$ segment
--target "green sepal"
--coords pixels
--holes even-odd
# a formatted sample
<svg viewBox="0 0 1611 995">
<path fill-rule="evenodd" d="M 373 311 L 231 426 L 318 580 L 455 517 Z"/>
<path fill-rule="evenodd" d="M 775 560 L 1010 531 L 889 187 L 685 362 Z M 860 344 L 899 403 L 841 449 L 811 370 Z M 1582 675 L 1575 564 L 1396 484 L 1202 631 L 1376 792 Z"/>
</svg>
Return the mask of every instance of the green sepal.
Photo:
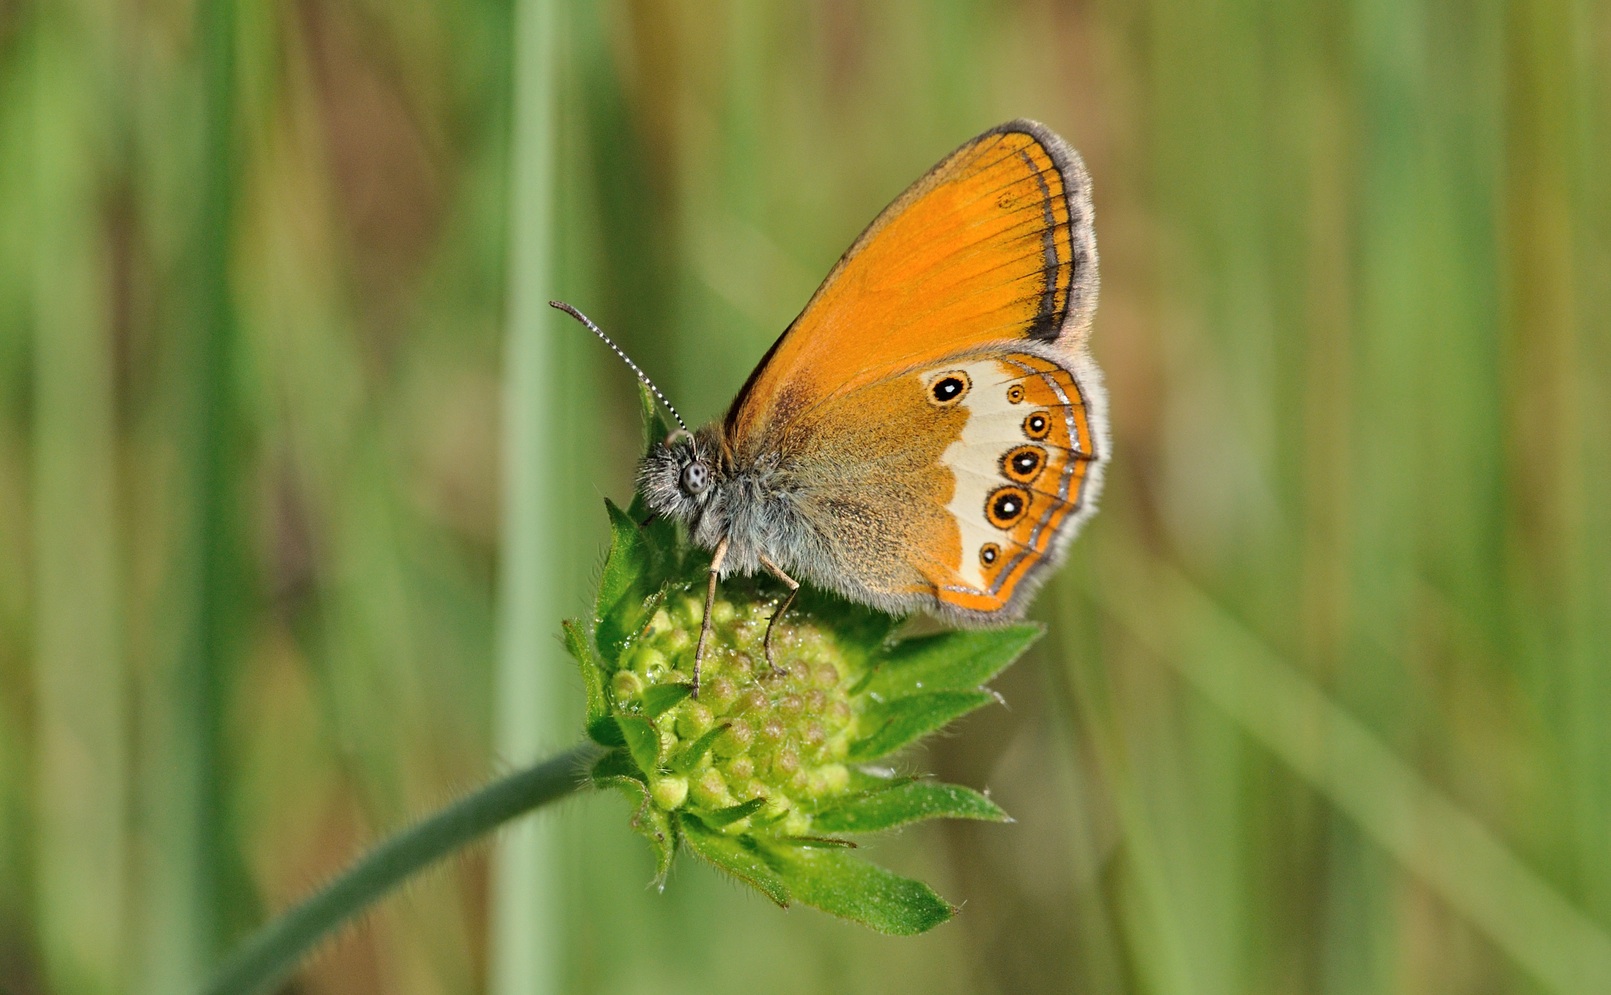
<svg viewBox="0 0 1611 995">
<path fill-rule="evenodd" d="M 647 719 L 635 716 L 616 716 L 616 722 L 631 757 L 645 775 L 653 773 L 659 770 L 660 735 L 651 722 Z"/>
<path fill-rule="evenodd" d="M 929 692 L 973 690 L 981 687 L 1012 663 L 1044 633 L 1043 627 L 1032 622 L 996 628 L 952 631 L 905 640 L 892 649 L 860 690 L 877 698 L 888 700 Z"/>
<path fill-rule="evenodd" d="M 587 725 L 590 731 L 594 724 L 608 717 L 609 705 L 604 683 L 604 673 L 595 648 L 585 634 L 581 625 L 574 620 L 565 620 L 562 625 L 566 649 L 576 661 L 583 681 L 586 700 Z"/>
<path fill-rule="evenodd" d="M 642 627 L 651 609 L 647 603 L 658 586 L 648 583 L 654 566 L 654 555 L 649 538 L 632 517 L 607 499 L 606 504 L 611 530 L 611 543 L 600 579 L 595 609 L 597 647 L 606 660 L 618 661 L 623 650 Z"/>
<path fill-rule="evenodd" d="M 765 798 L 754 798 L 740 804 L 705 813 L 702 818 L 712 828 L 718 829 L 738 821 L 759 811 L 766 803 Z"/>
<path fill-rule="evenodd" d="M 777 843 L 762 847 L 767 862 L 794 900 L 887 934 L 914 936 L 949 920 L 957 911 L 925 884 L 895 874 L 866 861 L 845 848 Z"/>
<path fill-rule="evenodd" d="M 791 896 L 783 880 L 766 859 L 752 837 L 726 835 L 708 828 L 696 817 L 686 815 L 682 817 L 683 839 L 697 856 L 760 891 L 777 904 L 785 908 L 790 904 Z"/>
<path fill-rule="evenodd" d="M 1010 820 L 1006 813 L 982 794 L 965 787 L 928 780 L 906 780 L 893 783 L 883 789 L 848 797 L 813 815 L 812 828 L 826 832 L 859 833 L 877 831 L 935 818 L 955 818 L 1002 822 Z"/>
<path fill-rule="evenodd" d="M 643 453 L 649 453 L 655 445 L 662 443 L 669 436 L 669 428 L 662 415 L 656 399 L 646 386 L 639 382 L 640 415 L 644 433 Z M 635 493 L 628 512 L 634 522 L 641 522 L 649 517 L 650 511 L 640 491 Z"/>
<path fill-rule="evenodd" d="M 691 746 L 670 763 L 670 767 L 676 774 L 687 775 L 693 771 L 701 759 L 711 748 L 723 732 L 729 727 L 731 723 L 723 722 L 706 732 Z"/>
<path fill-rule="evenodd" d="M 886 702 L 869 709 L 859 720 L 863 729 L 871 730 L 851 746 L 847 756 L 849 762 L 856 763 L 872 761 L 891 753 L 944 726 L 957 718 L 995 700 L 991 693 L 982 691 L 944 691 L 909 696 Z"/>
<path fill-rule="evenodd" d="M 645 433 L 644 448 L 646 453 L 654 446 L 663 442 L 669 435 L 669 426 L 663 417 L 659 403 L 648 387 L 640 382 L 639 389 L 640 410 Z"/>
<path fill-rule="evenodd" d="M 636 521 L 612 501 L 606 498 L 605 503 L 611 531 L 611 541 L 599 582 L 595 605 L 597 613 L 602 616 L 612 611 L 623 597 L 643 578 L 651 564 L 647 541 Z"/>
<path fill-rule="evenodd" d="M 846 849 L 859 849 L 859 844 L 852 840 L 842 838 L 812 835 L 784 837 L 784 841 L 797 846 Z"/>
<path fill-rule="evenodd" d="M 639 705 L 644 716 L 651 719 L 656 718 L 689 696 L 693 690 L 692 685 L 684 683 L 654 685 L 644 690 L 638 697 Z"/>
<path fill-rule="evenodd" d="M 626 741 L 614 716 L 606 715 L 589 722 L 586 727 L 586 732 L 590 740 L 602 746 L 609 747 L 625 747 Z"/>
<path fill-rule="evenodd" d="M 653 883 L 659 886 L 663 884 L 670 869 L 678 841 L 677 827 L 670 815 L 653 805 L 647 784 L 626 750 L 611 751 L 596 761 L 591 771 L 591 779 L 596 785 L 618 787 L 636 807 L 630 822 L 632 828 L 648 840 L 655 855 L 656 871 Z"/>
<path fill-rule="evenodd" d="M 619 748 L 608 751 L 594 763 L 589 773 L 591 780 L 598 784 L 610 784 L 622 779 L 629 779 L 643 782 L 643 775 L 626 749 Z"/>
</svg>

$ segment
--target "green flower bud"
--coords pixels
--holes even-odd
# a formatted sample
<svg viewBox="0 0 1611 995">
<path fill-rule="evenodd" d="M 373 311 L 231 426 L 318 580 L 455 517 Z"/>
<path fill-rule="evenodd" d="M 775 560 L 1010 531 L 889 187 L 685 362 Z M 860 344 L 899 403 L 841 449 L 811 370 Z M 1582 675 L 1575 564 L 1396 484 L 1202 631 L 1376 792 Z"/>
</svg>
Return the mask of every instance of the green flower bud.
<svg viewBox="0 0 1611 995">
<path fill-rule="evenodd" d="M 701 809 L 715 810 L 732 807 L 736 802 L 728 789 L 727 780 L 719 770 L 712 767 L 703 771 L 689 786 L 691 803 Z"/>
<path fill-rule="evenodd" d="M 690 596 L 679 598 L 675 607 L 675 616 L 677 624 L 684 627 L 697 630 L 701 626 L 703 619 L 703 602 L 698 598 Z"/>
<path fill-rule="evenodd" d="M 684 777 L 664 777 L 652 781 L 650 786 L 651 796 L 658 807 L 668 811 L 678 809 L 683 805 L 689 794 L 689 782 Z"/>
<path fill-rule="evenodd" d="M 684 708 L 677 710 L 675 728 L 678 736 L 688 740 L 695 740 L 712 727 L 713 719 L 711 709 L 698 701 L 692 701 Z"/>
<path fill-rule="evenodd" d="M 742 720 L 734 720 L 716 742 L 714 749 L 719 756 L 730 757 L 742 754 L 749 750 L 755 738 L 754 728 L 747 722 Z"/>
<path fill-rule="evenodd" d="M 642 692 L 647 685 L 641 676 L 637 672 L 630 670 L 620 670 L 615 673 L 611 680 L 611 688 L 617 700 L 627 700 L 632 699 Z"/>
<path fill-rule="evenodd" d="M 630 668 L 651 684 L 660 683 L 666 672 L 670 669 L 666 654 L 650 645 L 641 645 L 633 652 L 630 662 Z"/>
</svg>

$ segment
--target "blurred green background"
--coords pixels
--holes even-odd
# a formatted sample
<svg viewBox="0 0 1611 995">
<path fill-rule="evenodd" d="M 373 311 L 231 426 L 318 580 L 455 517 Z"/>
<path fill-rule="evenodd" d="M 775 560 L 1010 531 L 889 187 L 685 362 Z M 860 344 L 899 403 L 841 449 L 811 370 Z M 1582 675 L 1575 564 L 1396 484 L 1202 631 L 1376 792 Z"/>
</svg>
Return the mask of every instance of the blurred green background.
<svg viewBox="0 0 1611 995">
<path fill-rule="evenodd" d="M 606 533 L 601 497 L 627 498 L 639 433 L 630 375 L 545 299 L 563 295 L 611 330 L 694 420 L 716 416 L 851 238 L 904 186 L 963 139 L 1015 115 L 1043 119 L 1083 152 L 1093 174 L 1104 287 L 1093 342 L 1111 389 L 1115 451 L 1103 508 L 1035 608 L 1051 635 L 997 684 L 1008 706 L 970 718 L 920 760 L 949 779 L 989 789 L 1017 824 L 924 827 L 872 843 L 875 860 L 935 882 L 962 915 L 921 939 L 884 939 L 805 909 L 784 912 L 689 861 L 659 894 L 621 797 L 588 797 L 422 878 L 324 949 L 291 986 L 297 992 L 1611 992 L 1611 6 L 1586 0 L 1366 0 L 1310 5 L 1221 0 L 729 3 L 368 0 L 3 0 L 0 4 L 0 993 L 182 992 L 246 930 L 329 876 L 368 842 L 530 755 L 565 747 L 580 734 L 581 686 L 558 649 L 558 621 L 585 606 Z"/>
</svg>

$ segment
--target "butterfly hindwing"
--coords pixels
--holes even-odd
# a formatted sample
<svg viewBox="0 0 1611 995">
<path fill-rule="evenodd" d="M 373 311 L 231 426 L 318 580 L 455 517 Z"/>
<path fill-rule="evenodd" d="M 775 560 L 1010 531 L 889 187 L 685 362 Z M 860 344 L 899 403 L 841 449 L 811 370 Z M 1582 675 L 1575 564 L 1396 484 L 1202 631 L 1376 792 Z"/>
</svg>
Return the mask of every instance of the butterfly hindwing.
<svg viewBox="0 0 1611 995">
<path fill-rule="evenodd" d="M 808 418 L 788 451 L 803 469 L 794 498 L 820 538 L 811 574 L 857 598 L 893 610 L 924 606 L 961 622 L 1016 616 L 1047 566 L 1052 565 L 1094 505 L 1104 453 L 1102 398 L 1092 388 L 1095 372 L 1041 349 L 966 354 L 908 370 L 849 392 L 841 403 L 825 405 Z"/>
<path fill-rule="evenodd" d="M 958 532 L 958 554 L 954 562 L 930 562 L 926 571 L 940 610 L 970 619 L 1012 613 L 1025 602 L 1043 568 L 1053 563 L 1094 506 L 1105 447 L 1099 397 L 1059 360 L 1032 353 L 1016 352 L 965 365 L 974 384 L 961 402 L 970 416 L 960 435 L 940 457 L 940 466 L 954 477 L 953 493 L 947 506 Z M 949 369 L 928 373 L 931 380 L 953 375 Z"/>
</svg>

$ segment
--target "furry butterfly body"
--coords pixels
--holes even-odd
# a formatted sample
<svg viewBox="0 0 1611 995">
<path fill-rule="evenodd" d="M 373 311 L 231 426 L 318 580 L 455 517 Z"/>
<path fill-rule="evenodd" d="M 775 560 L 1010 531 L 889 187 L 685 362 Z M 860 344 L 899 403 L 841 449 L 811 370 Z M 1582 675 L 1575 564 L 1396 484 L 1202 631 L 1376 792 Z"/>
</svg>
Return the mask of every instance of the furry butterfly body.
<svg viewBox="0 0 1611 995">
<path fill-rule="evenodd" d="M 956 150 L 893 202 L 860 236 L 752 374 L 723 420 L 691 433 L 679 432 L 651 450 L 640 466 L 639 485 L 651 509 L 687 524 L 693 541 L 713 551 L 711 592 L 719 576 L 768 569 L 794 588 L 794 575 L 892 614 L 925 609 L 954 622 L 977 623 L 1016 618 L 1094 507 L 1107 454 L 1105 396 L 1086 345 L 1099 285 L 1088 176 L 1076 152 L 1035 121 L 1014 121 L 984 133 Z"/>
</svg>

